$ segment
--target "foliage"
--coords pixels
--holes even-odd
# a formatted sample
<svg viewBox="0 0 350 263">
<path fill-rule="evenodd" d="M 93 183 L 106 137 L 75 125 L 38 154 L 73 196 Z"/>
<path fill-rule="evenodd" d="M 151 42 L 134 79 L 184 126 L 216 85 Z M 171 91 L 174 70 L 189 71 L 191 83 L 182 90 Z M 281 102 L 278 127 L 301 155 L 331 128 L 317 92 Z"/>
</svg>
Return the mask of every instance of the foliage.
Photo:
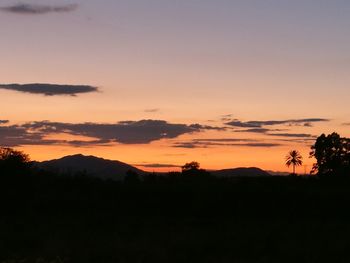
<svg viewBox="0 0 350 263">
<path fill-rule="evenodd" d="M 182 166 L 182 172 L 192 171 L 195 170 L 199 170 L 200 168 L 200 164 L 197 162 L 193 161 L 189 163 L 186 163 L 186 164 Z"/>
<path fill-rule="evenodd" d="M 0 147 L 0 171 L 5 174 L 11 172 L 11 174 L 17 173 L 16 174 L 28 172 L 30 160 L 28 155 L 20 151 L 15 150 L 11 148 Z"/>
<path fill-rule="evenodd" d="M 333 133 L 328 135 L 323 134 L 317 138 L 316 143 L 312 146 L 312 150 L 309 156 L 316 158 L 317 162 L 313 166 L 312 172 L 322 176 L 323 175 L 330 176 L 328 175 L 339 176 L 349 175 L 350 171 L 350 139 L 341 137 L 338 133 Z"/>
<path fill-rule="evenodd" d="M 302 159 L 303 159 L 299 151 L 295 150 L 293 150 L 289 152 L 286 157 L 286 166 L 289 167 L 292 165 L 293 167 L 293 175 L 297 174 L 295 172 L 296 165 L 297 166 L 301 166 L 303 163 Z"/>
</svg>

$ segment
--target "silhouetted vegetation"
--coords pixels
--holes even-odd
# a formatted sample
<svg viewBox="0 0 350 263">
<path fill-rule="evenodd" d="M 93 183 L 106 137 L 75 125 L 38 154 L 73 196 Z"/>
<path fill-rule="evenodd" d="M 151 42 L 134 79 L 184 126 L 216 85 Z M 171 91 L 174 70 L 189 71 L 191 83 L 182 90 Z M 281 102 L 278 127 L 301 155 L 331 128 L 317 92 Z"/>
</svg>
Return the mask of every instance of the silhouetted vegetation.
<svg viewBox="0 0 350 263">
<path fill-rule="evenodd" d="M 323 134 L 318 137 L 311 151 L 310 156 L 316 158 L 317 162 L 313 167 L 313 172 L 321 176 L 350 176 L 350 139 L 340 137 L 340 135 L 336 133 L 333 133 L 328 135 Z"/>
<path fill-rule="evenodd" d="M 65 262 L 69 263 L 150 262 L 245 262 L 249 263 L 300 262 L 350 262 L 350 214 L 347 208 L 350 203 L 350 179 L 344 177 L 257 177 L 253 178 L 235 177 L 214 177 L 194 162 L 184 165 L 182 172 L 142 175 L 129 171 L 124 181 L 101 180 L 87 176 L 83 173 L 67 176 L 29 167 L 28 155 L 8 149 L 1 159 L 1 168 L 6 168 L 6 175 L 1 170 L 0 183 L 0 262 Z M 15 165 L 5 156 L 20 156 Z"/>
<path fill-rule="evenodd" d="M 292 165 L 293 167 L 293 171 L 292 175 L 296 175 L 296 168 L 297 166 L 301 166 L 303 163 L 302 159 L 303 159 L 299 151 L 295 150 L 291 150 L 286 157 L 286 166 L 289 167 Z"/>
<path fill-rule="evenodd" d="M 30 164 L 30 160 L 28 155 L 20 151 L 17 151 L 13 149 L 4 147 L 0 147 L 0 170 L 1 174 L 8 174 L 13 175 L 24 174 L 29 173 Z"/>
</svg>

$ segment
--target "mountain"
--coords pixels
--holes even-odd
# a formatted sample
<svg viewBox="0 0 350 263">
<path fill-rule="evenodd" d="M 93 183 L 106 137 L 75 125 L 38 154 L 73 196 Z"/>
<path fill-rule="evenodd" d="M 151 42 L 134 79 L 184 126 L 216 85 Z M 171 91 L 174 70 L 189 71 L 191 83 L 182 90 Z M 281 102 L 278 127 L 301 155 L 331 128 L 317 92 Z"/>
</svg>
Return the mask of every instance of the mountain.
<svg viewBox="0 0 350 263">
<path fill-rule="evenodd" d="M 226 169 L 214 171 L 211 172 L 213 175 L 223 177 L 260 177 L 271 176 L 269 173 L 259 168 L 254 167 L 251 167 L 247 168 L 240 168 Z"/>
<path fill-rule="evenodd" d="M 137 173 L 140 175 L 145 174 L 145 172 L 137 168 L 122 162 L 109 160 L 92 156 L 86 156 L 79 154 L 78 155 L 66 156 L 62 158 L 48 161 L 38 162 L 34 163 L 34 166 L 46 170 L 59 173 L 69 173 L 74 174 L 79 172 L 83 172 L 90 176 L 99 177 L 97 178 L 105 179 L 122 180 L 125 176 L 127 171 L 132 171 Z"/>
</svg>

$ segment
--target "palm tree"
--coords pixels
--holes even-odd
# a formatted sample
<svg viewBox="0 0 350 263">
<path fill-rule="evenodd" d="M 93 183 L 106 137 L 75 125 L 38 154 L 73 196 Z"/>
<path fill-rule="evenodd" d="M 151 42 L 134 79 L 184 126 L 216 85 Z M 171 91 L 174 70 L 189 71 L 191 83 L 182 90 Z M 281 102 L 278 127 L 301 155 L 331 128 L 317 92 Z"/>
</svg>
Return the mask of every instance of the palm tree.
<svg viewBox="0 0 350 263">
<path fill-rule="evenodd" d="M 289 152 L 286 157 L 286 166 L 289 167 L 292 165 L 293 165 L 293 175 L 297 174 L 295 172 L 296 166 L 301 166 L 303 163 L 302 158 L 303 160 L 303 158 L 300 153 L 300 152 L 296 150 L 293 150 Z"/>
</svg>

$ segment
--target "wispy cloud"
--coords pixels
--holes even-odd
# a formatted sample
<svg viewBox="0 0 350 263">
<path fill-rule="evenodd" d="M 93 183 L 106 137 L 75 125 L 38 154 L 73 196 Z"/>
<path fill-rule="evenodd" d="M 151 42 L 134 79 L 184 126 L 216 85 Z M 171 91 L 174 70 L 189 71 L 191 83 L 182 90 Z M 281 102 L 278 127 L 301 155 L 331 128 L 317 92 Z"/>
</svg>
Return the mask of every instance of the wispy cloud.
<svg viewBox="0 0 350 263">
<path fill-rule="evenodd" d="M 144 112 L 149 113 L 155 113 L 160 111 L 160 109 L 156 108 L 151 108 L 153 109 L 148 109 L 144 110 Z"/>
<path fill-rule="evenodd" d="M 230 121 L 232 118 L 233 114 L 224 114 L 226 115 L 221 115 L 220 117 L 221 121 Z"/>
<path fill-rule="evenodd" d="M 0 120 L 0 126 L 1 124 L 5 124 L 9 123 L 9 120 Z"/>
<path fill-rule="evenodd" d="M 275 143 L 265 142 L 261 140 L 249 139 L 234 139 L 228 138 L 230 139 L 195 139 L 190 141 L 184 142 L 177 142 L 173 144 L 173 147 L 178 148 L 183 148 L 192 149 L 199 148 L 220 147 L 246 147 L 267 148 L 276 147 L 282 145 L 279 143 Z"/>
<path fill-rule="evenodd" d="M 251 128 L 249 129 L 235 130 L 235 132 L 239 132 L 254 133 L 266 133 L 270 131 L 270 129 L 264 128 Z"/>
<path fill-rule="evenodd" d="M 284 137 L 301 138 L 315 138 L 318 137 L 311 134 L 297 133 L 270 133 L 267 135 L 271 136 Z"/>
<path fill-rule="evenodd" d="M 181 167 L 180 165 L 168 164 L 154 163 L 152 164 L 134 164 L 135 166 L 139 166 L 147 168 L 176 168 Z"/>
<path fill-rule="evenodd" d="M 265 126 L 283 125 L 287 125 L 291 126 L 296 125 L 311 126 L 311 123 L 323 122 L 327 122 L 331 120 L 328 119 L 320 118 L 310 118 L 306 119 L 300 119 L 282 120 L 278 120 L 258 121 L 251 121 L 243 122 L 239 120 L 235 120 L 225 123 L 227 125 L 235 127 L 246 128 L 261 128 Z"/>
<path fill-rule="evenodd" d="M 197 142 L 203 143 L 206 142 L 213 143 L 211 142 L 220 143 L 237 142 L 254 142 L 258 140 L 254 139 L 249 139 L 231 138 L 211 138 L 207 139 L 195 139 L 192 141 Z"/>
<path fill-rule="evenodd" d="M 34 83 L 32 84 L 0 84 L 0 89 L 10 90 L 15 91 L 26 93 L 37 94 L 41 94 L 47 96 L 66 95 L 75 96 L 79 94 L 86 93 L 97 92 L 98 88 L 93 86 L 85 85 L 70 85 L 50 84 Z"/>
<path fill-rule="evenodd" d="M 77 4 L 73 4 L 56 6 L 50 5 L 28 4 L 19 3 L 19 4 L 12 5 L 3 7 L 0 7 L 1 11 L 10 13 L 28 15 L 39 15 L 51 13 L 63 13 L 75 11 L 78 7 L 78 5 Z"/>
</svg>

